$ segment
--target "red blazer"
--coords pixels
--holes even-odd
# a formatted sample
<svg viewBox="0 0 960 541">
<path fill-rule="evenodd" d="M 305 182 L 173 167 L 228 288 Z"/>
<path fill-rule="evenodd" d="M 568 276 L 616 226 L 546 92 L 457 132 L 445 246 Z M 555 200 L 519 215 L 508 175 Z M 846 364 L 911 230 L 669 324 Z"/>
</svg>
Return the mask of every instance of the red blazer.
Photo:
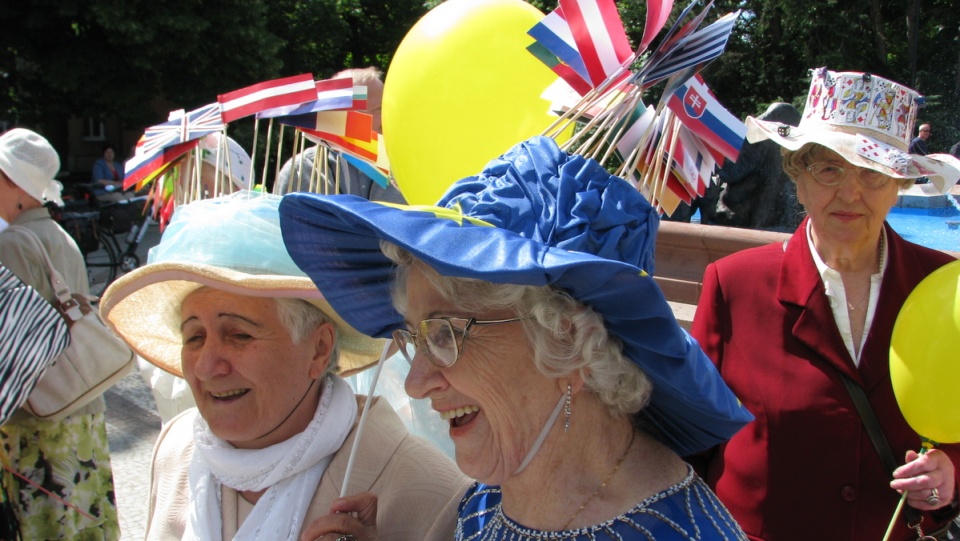
<svg viewBox="0 0 960 541">
<path fill-rule="evenodd" d="M 706 267 L 703 288 L 691 332 L 720 371 L 723 378 L 756 418 L 727 443 L 692 461 L 752 540 L 781 541 L 841 540 L 846 541 L 881 541 L 900 497 L 889 486 L 890 477 L 873 446 L 839 374 L 844 373 L 863 386 L 896 457 L 901 465 L 907 450 L 920 450 L 920 441 L 900 413 L 889 377 L 888 355 L 893 325 L 908 294 L 929 273 L 954 260 L 949 255 L 907 242 L 886 225 L 888 259 L 874 320 L 863 348 L 859 370 L 854 364 L 838 331 L 824 287 L 808 247 L 805 219 L 789 242 L 743 250 Z M 924 530 L 947 520 L 950 510 L 938 510 L 937 516 L 925 516 Z M 891 540 L 902 541 L 911 536 L 901 516 Z M 939 447 L 948 453 L 960 474 L 960 445 Z M 951 390 L 944 390 L 944 407 L 956 407 Z"/>
</svg>

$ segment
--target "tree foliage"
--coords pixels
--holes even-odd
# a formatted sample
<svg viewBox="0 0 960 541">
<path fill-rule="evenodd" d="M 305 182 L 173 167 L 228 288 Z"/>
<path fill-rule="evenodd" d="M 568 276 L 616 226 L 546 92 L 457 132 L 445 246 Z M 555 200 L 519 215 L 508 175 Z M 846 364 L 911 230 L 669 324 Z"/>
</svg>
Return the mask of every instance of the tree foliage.
<svg viewBox="0 0 960 541">
<path fill-rule="evenodd" d="M 960 79 L 960 49 L 958 39 L 960 13 L 952 0 L 868 0 L 867 4 L 850 0 L 754 0 L 743 2 L 735 0 L 718 0 L 714 9 L 717 15 L 742 8 L 743 14 L 724 54 L 704 70 L 704 76 L 722 102 L 741 118 L 762 113 L 770 103 L 778 101 L 792 102 L 801 109 L 809 84 L 809 69 L 824 66 L 836 71 L 859 71 L 872 73 L 913 87 L 926 97 L 926 105 L 920 110 L 918 122 L 931 122 L 936 126 L 933 147 L 936 151 L 945 151 L 960 138 Z M 917 21 L 915 53 L 911 54 L 910 24 L 911 16 Z"/>
<path fill-rule="evenodd" d="M 5 28 L 0 41 L 0 76 L 6 84 L 0 99 L 0 119 L 19 124 L 31 124 L 58 117 L 118 115 L 126 126 L 144 126 L 164 120 L 167 111 L 178 108 L 189 109 L 215 101 L 217 95 L 268 79 L 308 72 L 323 78 L 347 67 L 375 65 L 384 70 L 405 32 L 426 10 L 422 3 L 411 0 L 387 2 L 360 0 L 55 0 L 0 0 L 0 23 Z"/>
<path fill-rule="evenodd" d="M 142 126 L 161 121 L 166 111 L 211 103 L 217 94 L 275 77 L 311 72 L 325 78 L 345 67 L 375 65 L 386 71 L 393 53 L 410 27 L 439 0 L 81 0 L 0 0 L 0 77 L 5 82 L 0 98 L 0 120 L 26 124 L 69 115 L 118 115 L 127 126 Z M 954 0 L 745 0 L 716 0 L 707 24 L 728 11 L 743 10 L 725 54 L 704 70 L 704 76 L 722 102 L 740 118 L 761 113 L 770 102 L 786 101 L 801 105 L 809 82 L 809 69 L 824 66 L 837 70 L 868 71 L 914 87 L 928 98 L 919 120 L 935 124 L 934 148 L 942 151 L 960 138 L 960 13 Z M 647 3 L 637 0 L 619 0 L 617 4 L 633 44 L 641 40 Z M 531 0 L 543 13 L 556 7 L 556 1 Z M 687 3 L 676 2 L 669 25 Z"/>
</svg>

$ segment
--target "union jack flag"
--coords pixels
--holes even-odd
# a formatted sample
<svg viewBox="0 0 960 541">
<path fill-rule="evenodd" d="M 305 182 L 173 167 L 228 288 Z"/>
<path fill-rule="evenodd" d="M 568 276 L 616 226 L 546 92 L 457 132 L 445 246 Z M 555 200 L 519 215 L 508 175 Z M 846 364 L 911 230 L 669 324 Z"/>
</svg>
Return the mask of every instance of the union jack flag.
<svg viewBox="0 0 960 541">
<path fill-rule="evenodd" d="M 214 102 L 190 112 L 184 116 L 184 135 L 182 142 L 197 139 L 209 134 L 221 131 L 225 128 L 221 118 L 221 111 L 219 102 Z"/>
<path fill-rule="evenodd" d="M 221 119 L 220 105 L 216 102 L 187 113 L 181 110 L 172 112 L 168 121 L 146 129 L 142 142 L 138 143 L 137 154 L 151 154 L 174 145 L 197 139 L 206 135 L 223 130 L 224 125 Z"/>
</svg>

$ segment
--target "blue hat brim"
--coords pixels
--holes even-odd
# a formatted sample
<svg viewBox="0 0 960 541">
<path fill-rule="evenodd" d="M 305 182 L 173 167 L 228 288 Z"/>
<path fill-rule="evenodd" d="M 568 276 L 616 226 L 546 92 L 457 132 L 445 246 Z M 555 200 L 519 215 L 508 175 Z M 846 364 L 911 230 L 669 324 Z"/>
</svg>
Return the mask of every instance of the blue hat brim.
<svg viewBox="0 0 960 541">
<path fill-rule="evenodd" d="M 651 402 L 640 414 L 660 433 L 660 438 L 680 455 L 695 453 L 726 441 L 752 418 L 725 384 L 695 341 L 681 328 L 652 276 L 635 265 L 582 252 L 563 249 L 458 215 L 453 208 L 403 206 L 374 202 L 356 196 L 298 193 L 286 195 L 280 205 L 281 227 L 285 245 L 294 262 L 311 278 L 337 313 L 361 332 L 377 337 L 389 337 L 392 331 L 403 326 L 403 317 L 392 307 L 391 292 L 396 268 L 380 249 L 381 239 L 395 244 L 444 275 L 484 280 L 495 283 L 558 287 L 603 315 L 608 331 L 622 341 L 625 355 L 640 366 L 654 384 Z"/>
<path fill-rule="evenodd" d="M 679 326 L 652 277 L 630 265 L 585 254 L 551 248 L 501 229 L 438 217 L 434 213 L 409 207 L 390 206 L 347 195 L 290 194 L 284 197 L 280 209 L 284 244 L 296 263 L 309 275 L 335 311 L 361 332 L 376 337 L 389 337 L 392 331 L 403 326 L 403 318 L 389 302 L 396 266 L 380 251 L 380 240 L 389 241 L 408 251 L 444 275 L 523 285 L 555 285 L 602 314 L 611 333 L 622 339 L 625 355 L 639 364 L 655 385 L 651 402 L 643 416 L 658 429 L 667 444 L 681 455 L 691 454 L 724 442 L 752 418 L 734 397 L 696 343 Z"/>
</svg>

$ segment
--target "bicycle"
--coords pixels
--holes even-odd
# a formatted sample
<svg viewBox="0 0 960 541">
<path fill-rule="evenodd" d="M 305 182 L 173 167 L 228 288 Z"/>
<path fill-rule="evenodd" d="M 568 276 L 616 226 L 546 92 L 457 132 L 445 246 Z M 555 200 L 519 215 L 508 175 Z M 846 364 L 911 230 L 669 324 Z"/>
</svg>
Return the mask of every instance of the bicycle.
<svg viewBox="0 0 960 541">
<path fill-rule="evenodd" d="M 146 196 L 135 197 L 113 201 L 101 201 L 88 186 L 78 186 L 70 198 L 64 198 L 65 206 L 55 218 L 78 244 L 86 264 L 91 295 L 100 296 L 119 274 L 131 271 L 140 266 L 140 259 L 136 252 L 153 222 L 150 214 L 140 212 Z"/>
</svg>

